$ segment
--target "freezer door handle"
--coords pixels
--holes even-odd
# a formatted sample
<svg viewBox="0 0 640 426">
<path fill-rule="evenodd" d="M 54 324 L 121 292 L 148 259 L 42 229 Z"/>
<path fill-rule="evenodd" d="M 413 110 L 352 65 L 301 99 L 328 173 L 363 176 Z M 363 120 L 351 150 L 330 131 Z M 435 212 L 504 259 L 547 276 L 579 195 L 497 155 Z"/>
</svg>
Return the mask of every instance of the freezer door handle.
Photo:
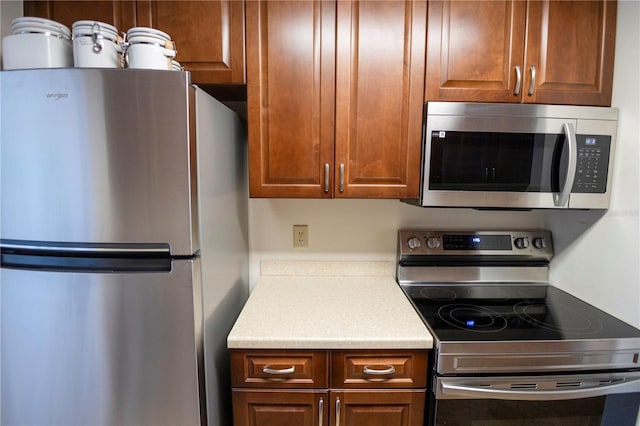
<svg viewBox="0 0 640 426">
<path fill-rule="evenodd" d="M 11 240 L 2 239 L 0 243 L 0 263 L 2 268 L 75 272 L 170 272 L 172 259 L 169 244 L 101 244 L 89 243 L 85 244 L 61 242 L 42 242 Z"/>
</svg>

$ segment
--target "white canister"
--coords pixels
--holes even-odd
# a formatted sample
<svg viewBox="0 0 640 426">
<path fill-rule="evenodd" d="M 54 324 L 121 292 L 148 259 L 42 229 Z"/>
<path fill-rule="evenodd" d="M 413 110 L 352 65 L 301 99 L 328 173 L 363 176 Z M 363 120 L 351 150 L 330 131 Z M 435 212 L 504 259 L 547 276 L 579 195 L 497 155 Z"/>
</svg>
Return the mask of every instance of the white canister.
<svg viewBox="0 0 640 426">
<path fill-rule="evenodd" d="M 65 68 L 73 66 L 73 54 L 71 41 L 67 39 L 39 33 L 22 33 L 20 34 L 14 34 L 4 37 L 2 41 L 2 50 L 3 68 L 6 70 L 25 69 L 48 68 Z"/>
<path fill-rule="evenodd" d="M 84 68 L 122 68 L 122 40 L 118 33 L 116 28 L 108 24 L 102 22 L 88 21 L 78 21 L 73 24 L 73 54 L 75 67 Z"/>
<path fill-rule="evenodd" d="M 27 16 L 15 19 L 12 23 L 12 34 L 3 38 L 2 43 L 2 54 L 4 69 L 8 70 L 17 69 L 50 68 L 60 68 L 71 67 L 73 62 L 70 30 L 59 22 L 41 18 Z"/>
<path fill-rule="evenodd" d="M 152 28 L 140 27 L 136 27 L 129 30 L 127 34 L 128 45 L 126 55 L 126 61 L 129 68 L 169 70 L 173 69 L 172 60 L 176 55 L 175 43 L 171 41 L 169 35 L 161 31 Z"/>
<path fill-rule="evenodd" d="M 71 32 L 67 26 L 55 21 L 37 17 L 31 17 L 27 16 L 14 19 L 11 26 L 13 34 L 30 33 L 41 33 L 51 35 L 71 41 Z"/>
</svg>

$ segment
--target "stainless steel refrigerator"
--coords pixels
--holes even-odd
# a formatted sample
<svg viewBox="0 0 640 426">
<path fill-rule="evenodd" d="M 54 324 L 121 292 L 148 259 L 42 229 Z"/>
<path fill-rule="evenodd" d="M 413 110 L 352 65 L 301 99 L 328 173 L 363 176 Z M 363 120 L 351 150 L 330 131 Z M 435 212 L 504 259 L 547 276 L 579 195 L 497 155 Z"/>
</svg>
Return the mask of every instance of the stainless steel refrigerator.
<svg viewBox="0 0 640 426">
<path fill-rule="evenodd" d="M 248 294 L 246 151 L 244 127 L 233 112 L 190 83 L 188 72 L 133 70 L 53 69 L 0 72 L 1 98 L 0 121 L 1 352 L 1 425 L 203 425 L 223 425 L 230 424 L 226 337 Z"/>
</svg>

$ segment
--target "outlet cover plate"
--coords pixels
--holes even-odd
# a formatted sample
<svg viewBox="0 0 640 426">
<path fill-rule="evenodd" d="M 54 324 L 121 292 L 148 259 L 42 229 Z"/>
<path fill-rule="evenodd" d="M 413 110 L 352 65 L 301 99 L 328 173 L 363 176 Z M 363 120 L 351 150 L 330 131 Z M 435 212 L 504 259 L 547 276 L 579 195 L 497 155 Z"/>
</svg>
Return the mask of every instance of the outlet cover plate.
<svg viewBox="0 0 640 426">
<path fill-rule="evenodd" d="M 293 225 L 293 248 L 307 248 L 309 243 L 308 238 L 309 238 L 308 229 L 308 225 Z"/>
</svg>

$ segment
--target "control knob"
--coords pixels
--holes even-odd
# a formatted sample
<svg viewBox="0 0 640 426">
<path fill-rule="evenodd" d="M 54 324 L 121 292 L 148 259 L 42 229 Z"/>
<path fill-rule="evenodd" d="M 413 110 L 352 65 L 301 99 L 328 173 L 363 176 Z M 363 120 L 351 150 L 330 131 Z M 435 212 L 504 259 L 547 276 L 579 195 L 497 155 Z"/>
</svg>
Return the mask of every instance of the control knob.
<svg viewBox="0 0 640 426">
<path fill-rule="evenodd" d="M 529 241 L 528 237 L 519 237 L 514 240 L 514 245 L 519 249 L 525 249 L 529 247 Z"/>
<path fill-rule="evenodd" d="M 436 237 L 430 237 L 426 239 L 427 247 L 430 249 L 436 249 L 440 247 L 440 240 Z"/>
<path fill-rule="evenodd" d="M 541 237 L 537 237 L 539 238 L 534 238 L 533 243 L 534 247 L 538 249 L 544 249 L 548 246 L 547 245 L 545 238 Z"/>
<path fill-rule="evenodd" d="M 412 250 L 417 249 L 421 247 L 421 243 L 419 239 L 416 237 L 411 237 L 413 238 L 409 238 L 407 242 L 408 247 Z"/>
</svg>

